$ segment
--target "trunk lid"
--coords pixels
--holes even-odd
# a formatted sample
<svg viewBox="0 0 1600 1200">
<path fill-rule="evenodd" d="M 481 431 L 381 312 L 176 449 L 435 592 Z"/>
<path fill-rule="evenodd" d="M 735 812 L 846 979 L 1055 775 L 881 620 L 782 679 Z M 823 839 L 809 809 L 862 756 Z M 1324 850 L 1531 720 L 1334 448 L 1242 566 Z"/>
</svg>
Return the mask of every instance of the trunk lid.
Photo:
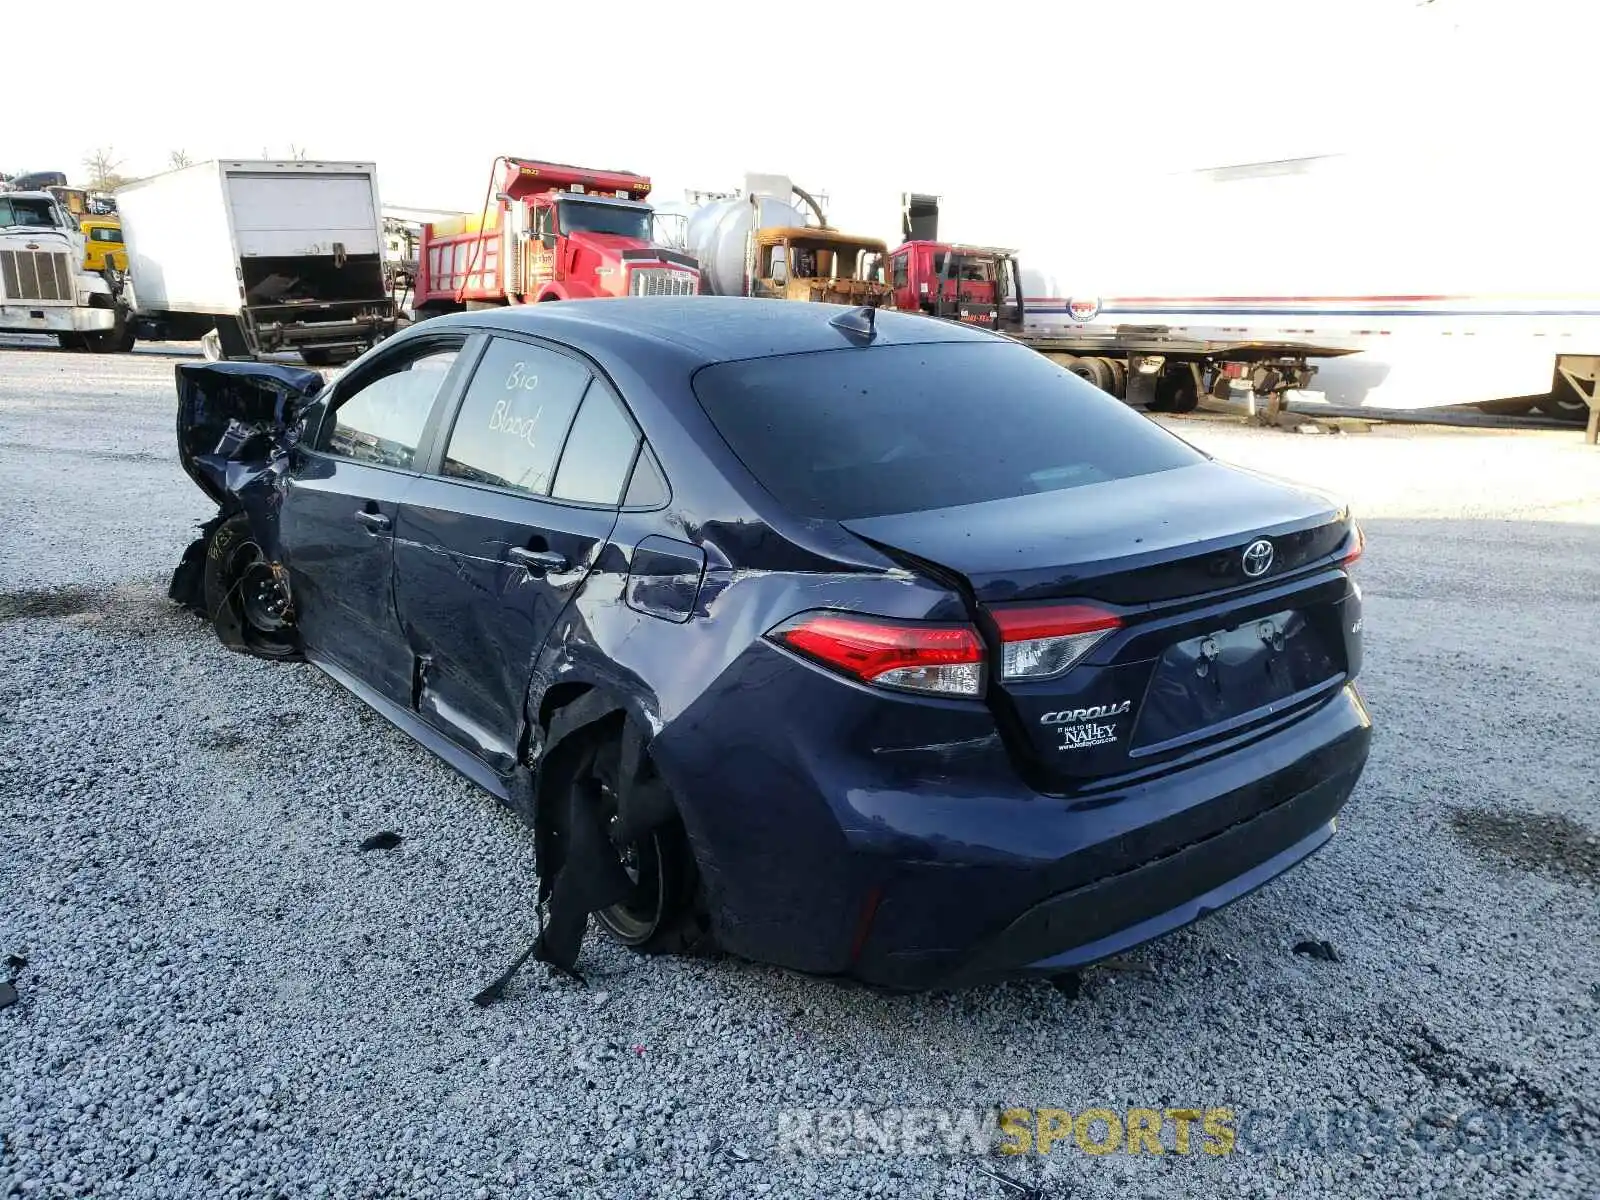
<svg viewBox="0 0 1600 1200">
<path fill-rule="evenodd" d="M 945 577 L 968 594 L 992 661 L 987 699 L 1035 785 L 1057 789 L 1161 762 L 1312 703 L 1354 674 L 1359 661 L 1359 598 L 1339 564 L 1352 533 L 1348 512 L 1326 497 L 1211 461 L 1168 471 L 948 509 L 844 521 L 846 528 L 915 566 Z M 1006 677 L 1006 646 L 1021 642 L 1039 646 L 1081 628 L 1067 667 L 1053 674 Z M 1265 541 L 1272 551 L 1264 569 L 1259 548 L 1246 571 L 1245 551 Z M 1033 660 L 1048 671 L 1048 655 Z M 1013 667 L 1035 669 L 1019 657 Z"/>
</svg>

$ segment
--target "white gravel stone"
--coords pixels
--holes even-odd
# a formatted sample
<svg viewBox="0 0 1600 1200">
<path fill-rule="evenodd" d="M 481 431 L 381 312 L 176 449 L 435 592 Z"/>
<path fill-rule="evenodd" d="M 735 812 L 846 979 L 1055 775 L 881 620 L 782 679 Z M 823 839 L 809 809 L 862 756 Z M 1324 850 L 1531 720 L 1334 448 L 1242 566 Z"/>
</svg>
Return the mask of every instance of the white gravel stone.
<svg viewBox="0 0 1600 1200">
<path fill-rule="evenodd" d="M 1536 834 L 1522 863 L 1470 848 L 1451 823 L 1457 807 L 1568 816 L 1587 837 L 1600 830 L 1594 724 L 1600 663 L 1600 456 L 1572 433 L 1400 429 L 1311 439 L 1202 419 L 1168 423 L 1217 456 L 1341 490 L 1356 502 L 1367 531 L 1365 691 L 1379 726 L 1371 764 L 1329 848 L 1239 905 L 1131 956 L 1148 970 L 1094 970 L 1075 1001 L 1045 982 L 901 998 L 732 960 L 642 960 L 591 936 L 582 954 L 589 992 L 530 966 L 487 1011 L 468 1000 L 531 935 L 532 839 L 505 811 L 309 666 L 273 666 L 227 653 L 206 628 L 165 601 L 166 579 L 208 503 L 175 463 L 171 352 L 157 348 L 119 357 L 0 349 L 0 953 L 23 956 L 18 1004 L 0 1012 L 0 1195 L 128 1197 L 1015 1196 L 990 1170 L 1058 1196 L 1593 1196 L 1600 1193 L 1600 919 L 1596 879 L 1541 867 Z M 1085 1155 L 1068 1138 L 1045 1157 L 779 1154 L 780 1109 L 1184 1107 L 1231 1107 L 1255 1134 L 1230 1155 Z M 1317 1148 L 1281 1134 L 1329 1108 L 1384 1115 L 1425 1142 Z M 1563 1124 L 1555 1139 L 1459 1143 L 1475 1122 Z M 1301 939 L 1332 941 L 1343 961 L 1324 964 L 1291 952 Z M 392 852 L 357 854 L 359 840 L 385 827 L 405 836 Z"/>
</svg>

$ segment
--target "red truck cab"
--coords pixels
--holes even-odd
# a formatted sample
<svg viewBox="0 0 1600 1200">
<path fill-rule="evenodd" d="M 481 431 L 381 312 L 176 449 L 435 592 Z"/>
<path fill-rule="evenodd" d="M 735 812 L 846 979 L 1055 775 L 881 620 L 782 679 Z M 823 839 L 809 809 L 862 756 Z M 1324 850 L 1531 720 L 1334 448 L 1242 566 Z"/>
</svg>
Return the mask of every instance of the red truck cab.
<svg viewBox="0 0 1600 1200">
<path fill-rule="evenodd" d="M 1021 330 L 1023 311 L 1016 255 L 1009 250 L 959 245 L 935 241 L 919 240 L 905 242 L 889 255 L 889 279 L 895 308 L 1005 331 Z"/>
<path fill-rule="evenodd" d="M 613 296 L 697 294 L 701 287 L 697 260 L 653 243 L 653 210 L 645 201 L 652 187 L 649 179 L 638 174 L 503 157 L 496 160 L 498 188 L 482 213 L 425 224 L 422 231 L 414 309 L 418 318 L 474 307 Z"/>
</svg>

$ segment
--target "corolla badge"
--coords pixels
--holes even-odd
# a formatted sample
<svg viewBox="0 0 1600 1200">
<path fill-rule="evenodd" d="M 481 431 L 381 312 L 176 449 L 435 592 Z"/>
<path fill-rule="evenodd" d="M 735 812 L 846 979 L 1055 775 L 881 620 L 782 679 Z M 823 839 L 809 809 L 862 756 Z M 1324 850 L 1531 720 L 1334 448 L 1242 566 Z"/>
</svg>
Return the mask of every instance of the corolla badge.
<svg viewBox="0 0 1600 1200">
<path fill-rule="evenodd" d="M 1242 564 L 1245 575 L 1252 578 L 1260 577 L 1270 569 L 1275 553 L 1273 545 L 1268 539 L 1258 539 L 1247 547 L 1243 553 Z"/>
</svg>

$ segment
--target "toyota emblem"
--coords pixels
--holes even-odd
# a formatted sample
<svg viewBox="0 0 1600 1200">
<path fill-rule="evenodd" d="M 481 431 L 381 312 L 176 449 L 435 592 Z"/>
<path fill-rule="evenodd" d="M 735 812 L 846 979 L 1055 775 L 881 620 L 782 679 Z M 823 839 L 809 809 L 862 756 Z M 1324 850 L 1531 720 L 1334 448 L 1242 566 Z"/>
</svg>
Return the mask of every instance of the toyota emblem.
<svg viewBox="0 0 1600 1200">
<path fill-rule="evenodd" d="M 1274 546 L 1269 540 L 1259 539 L 1248 546 L 1244 551 L 1242 557 L 1242 564 L 1245 575 L 1251 578 L 1260 577 L 1270 569 L 1274 558 Z"/>
</svg>

